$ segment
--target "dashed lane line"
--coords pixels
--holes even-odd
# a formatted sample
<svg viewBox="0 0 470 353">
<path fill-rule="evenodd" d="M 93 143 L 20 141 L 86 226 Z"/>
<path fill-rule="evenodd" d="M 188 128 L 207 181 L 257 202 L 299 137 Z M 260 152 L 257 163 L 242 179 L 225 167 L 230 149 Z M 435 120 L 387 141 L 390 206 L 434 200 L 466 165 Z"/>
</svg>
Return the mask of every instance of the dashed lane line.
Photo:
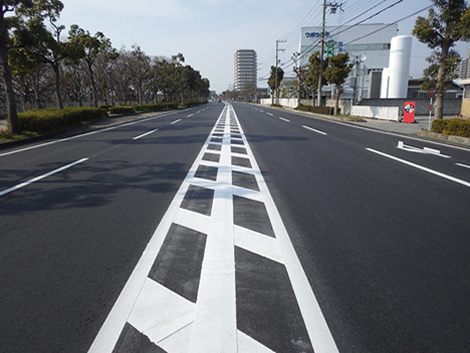
<svg viewBox="0 0 470 353">
<path fill-rule="evenodd" d="M 320 130 L 318 130 L 306 125 L 303 125 L 302 127 L 309 130 L 317 133 L 323 135 L 327 135 L 327 133 Z"/>
<path fill-rule="evenodd" d="M 172 125 L 177 123 L 181 121 L 183 119 L 178 119 L 172 122 L 171 123 Z"/>
<path fill-rule="evenodd" d="M 19 189 L 41 180 L 48 177 L 63 171 L 72 167 L 88 160 L 90 158 L 84 158 L 69 164 L 42 175 L 29 180 L 7 189 L 0 192 L 0 197 L 15 191 Z"/>
<path fill-rule="evenodd" d="M 137 136 L 133 138 L 133 140 L 137 140 L 141 138 L 151 134 L 159 130 L 158 128 L 157 128 Z"/>
<path fill-rule="evenodd" d="M 290 122 L 290 120 L 286 118 L 282 117 L 279 117 L 279 119 L 285 121 L 286 122 Z"/>
<path fill-rule="evenodd" d="M 399 158 L 371 148 L 367 148 L 365 149 L 369 151 L 382 156 L 404 164 L 421 170 L 426 172 L 440 177 L 468 187 L 470 187 L 470 182 L 465 181 L 449 175 L 437 171 L 417 164 L 403 159 Z"/>
<path fill-rule="evenodd" d="M 470 166 L 468 165 L 467 165 L 460 163 L 456 163 L 456 165 L 462 167 L 470 169 Z"/>
</svg>

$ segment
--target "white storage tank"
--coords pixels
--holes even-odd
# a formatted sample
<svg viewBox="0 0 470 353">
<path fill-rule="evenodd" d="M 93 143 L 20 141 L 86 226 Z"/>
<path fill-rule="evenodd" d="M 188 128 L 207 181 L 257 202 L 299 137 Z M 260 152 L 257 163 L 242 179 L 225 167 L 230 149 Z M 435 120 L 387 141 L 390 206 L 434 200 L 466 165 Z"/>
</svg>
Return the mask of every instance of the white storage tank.
<svg viewBox="0 0 470 353">
<path fill-rule="evenodd" d="M 411 54 L 412 36 L 407 35 L 393 37 L 391 40 L 391 44 L 388 73 L 389 77 L 388 98 L 406 98 L 407 96 L 410 66 Z"/>
<path fill-rule="evenodd" d="M 380 98 L 382 99 L 386 99 L 388 98 L 389 90 L 389 81 L 390 79 L 389 74 L 389 70 L 386 66 L 386 68 L 384 68 L 382 72 L 381 83 L 381 87 Z"/>
</svg>

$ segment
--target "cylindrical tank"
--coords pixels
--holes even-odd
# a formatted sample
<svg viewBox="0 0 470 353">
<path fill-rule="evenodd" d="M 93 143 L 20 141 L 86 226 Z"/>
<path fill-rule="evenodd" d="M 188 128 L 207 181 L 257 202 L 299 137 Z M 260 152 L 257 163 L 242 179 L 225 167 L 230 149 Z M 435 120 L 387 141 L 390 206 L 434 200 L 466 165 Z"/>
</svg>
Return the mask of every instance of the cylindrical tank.
<svg viewBox="0 0 470 353">
<path fill-rule="evenodd" d="M 382 99 L 386 99 L 388 98 L 389 90 L 389 78 L 390 80 L 389 73 L 389 69 L 387 68 L 383 68 L 381 82 L 381 87 L 380 98 Z"/>
<path fill-rule="evenodd" d="M 388 98 L 406 98 L 407 96 L 408 85 L 410 66 L 412 37 L 407 35 L 393 37 L 391 40 L 391 44 L 389 64 L 389 78 Z"/>
</svg>

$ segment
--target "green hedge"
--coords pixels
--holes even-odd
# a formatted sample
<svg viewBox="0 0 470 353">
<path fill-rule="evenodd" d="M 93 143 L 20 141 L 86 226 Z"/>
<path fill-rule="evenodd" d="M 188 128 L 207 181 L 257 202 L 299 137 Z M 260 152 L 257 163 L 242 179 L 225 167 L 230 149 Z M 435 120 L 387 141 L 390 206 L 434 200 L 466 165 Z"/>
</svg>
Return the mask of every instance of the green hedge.
<svg viewBox="0 0 470 353">
<path fill-rule="evenodd" d="M 109 107 L 108 110 L 110 114 L 131 114 L 135 113 L 136 106 L 111 106 L 113 107 Z"/>
<path fill-rule="evenodd" d="M 320 114 L 331 115 L 334 113 L 334 109 L 333 107 L 319 106 L 308 106 L 300 105 L 295 109 L 297 110 L 310 112 Z"/>
<path fill-rule="evenodd" d="M 105 109 L 93 108 L 65 108 L 62 110 L 57 108 L 36 110 L 32 110 L 18 114 L 18 118 L 21 131 L 28 131 L 40 133 L 46 133 L 80 125 L 85 122 L 101 118 L 107 116 L 107 113 Z"/>
<path fill-rule="evenodd" d="M 438 120 L 434 120 L 432 126 L 432 132 L 458 136 L 465 137 L 470 137 L 470 120 L 458 119 L 440 119 Z"/>
</svg>

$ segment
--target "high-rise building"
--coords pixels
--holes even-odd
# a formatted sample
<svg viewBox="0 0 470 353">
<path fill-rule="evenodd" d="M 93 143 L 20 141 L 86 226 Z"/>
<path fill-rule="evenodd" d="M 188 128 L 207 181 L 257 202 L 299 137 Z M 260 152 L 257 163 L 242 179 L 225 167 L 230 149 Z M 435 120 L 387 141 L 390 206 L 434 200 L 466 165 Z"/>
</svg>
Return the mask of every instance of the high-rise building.
<svg viewBox="0 0 470 353">
<path fill-rule="evenodd" d="M 257 87 L 257 55 L 255 50 L 249 49 L 240 49 L 235 52 L 234 59 L 234 91 L 241 91 L 246 89 L 255 88 Z"/>
</svg>

